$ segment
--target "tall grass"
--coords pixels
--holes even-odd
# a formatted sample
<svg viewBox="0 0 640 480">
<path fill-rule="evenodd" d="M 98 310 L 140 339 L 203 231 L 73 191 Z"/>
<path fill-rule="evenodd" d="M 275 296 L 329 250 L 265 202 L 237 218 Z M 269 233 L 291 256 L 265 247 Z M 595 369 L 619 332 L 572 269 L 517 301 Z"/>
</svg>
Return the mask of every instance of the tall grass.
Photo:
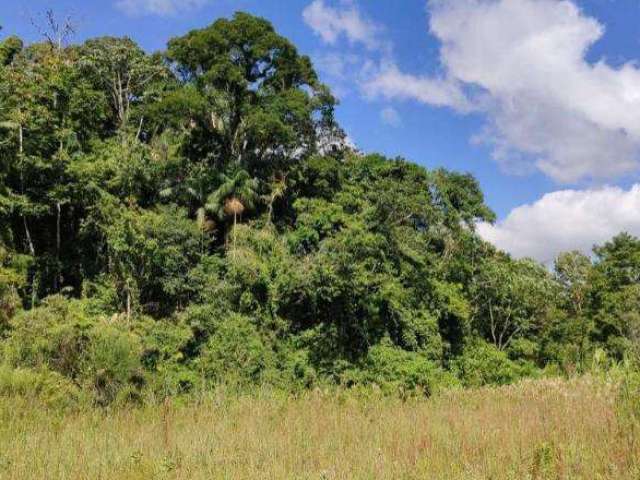
<svg viewBox="0 0 640 480">
<path fill-rule="evenodd" d="M 525 381 L 513 386 L 448 392 L 428 400 L 385 398 L 371 391 L 369 395 L 340 392 L 310 392 L 296 398 L 268 392 L 244 397 L 218 393 L 196 402 L 107 411 L 97 409 L 65 413 L 43 409 L 26 400 L 0 398 L 0 479 L 407 479 L 640 479 L 640 447 L 628 416 L 618 414 L 616 384 L 589 377 L 567 381 L 559 380 Z"/>
</svg>

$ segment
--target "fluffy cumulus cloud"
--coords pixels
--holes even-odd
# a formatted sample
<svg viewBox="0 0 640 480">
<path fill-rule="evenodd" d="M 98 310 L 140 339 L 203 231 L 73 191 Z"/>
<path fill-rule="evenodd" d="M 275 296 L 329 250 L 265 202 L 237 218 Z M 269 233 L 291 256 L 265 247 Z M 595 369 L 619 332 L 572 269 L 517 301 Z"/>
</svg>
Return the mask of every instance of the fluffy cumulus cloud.
<svg viewBox="0 0 640 480">
<path fill-rule="evenodd" d="M 393 65 L 381 69 L 365 86 L 366 93 L 387 98 L 410 98 L 430 105 L 449 106 L 461 111 L 474 110 L 487 116 L 487 126 L 474 139 L 493 145 L 495 160 L 511 171 L 539 170 L 557 181 L 569 183 L 587 179 L 610 179 L 638 170 L 640 155 L 640 69 L 632 61 L 616 68 L 602 61 L 590 63 L 585 59 L 586 51 L 604 35 L 604 27 L 596 19 L 586 16 L 573 2 L 566 0 L 431 0 L 430 4 L 430 32 L 440 41 L 440 56 L 444 73 L 442 78 L 405 74 Z"/>
<path fill-rule="evenodd" d="M 303 19 L 324 42 L 333 46 L 341 36 L 345 36 L 350 43 L 362 43 L 372 50 L 381 46 L 378 37 L 380 27 L 364 17 L 354 3 L 345 3 L 339 8 L 328 5 L 322 0 L 315 0 L 303 10 Z"/>
<path fill-rule="evenodd" d="M 196 9 L 201 7 L 208 3 L 208 0 L 116 0 L 116 7 L 127 14 L 132 16 L 145 15 L 150 15 L 169 16 Z"/>
<path fill-rule="evenodd" d="M 601 244 L 622 231 L 635 235 L 640 235 L 640 183 L 627 190 L 616 187 L 607 187 L 590 190 L 564 190 L 546 194 L 536 202 L 516 208 L 503 220 L 494 225 L 483 223 L 477 225 L 479 234 L 486 240 L 518 257 L 531 257 L 548 264 L 562 251 L 578 249 L 588 254 L 594 244 Z"/>
</svg>

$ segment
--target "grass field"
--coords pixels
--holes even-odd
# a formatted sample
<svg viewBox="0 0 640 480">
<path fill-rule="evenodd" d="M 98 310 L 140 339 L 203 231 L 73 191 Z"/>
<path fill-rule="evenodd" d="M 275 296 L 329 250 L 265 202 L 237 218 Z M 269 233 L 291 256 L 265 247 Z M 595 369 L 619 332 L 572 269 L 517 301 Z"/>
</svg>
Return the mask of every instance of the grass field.
<svg viewBox="0 0 640 480">
<path fill-rule="evenodd" d="M 616 391 L 612 384 L 587 377 L 570 381 L 552 380 L 528 381 L 508 387 L 449 392 L 427 400 L 406 400 L 341 393 L 310 392 L 297 399 L 268 393 L 250 397 L 238 397 L 221 393 L 196 403 L 106 411 L 94 410 L 64 414 L 47 411 L 19 401 L 0 399 L 0 479 L 389 479 L 640 479 L 640 447 L 634 424 L 616 413 Z"/>
</svg>

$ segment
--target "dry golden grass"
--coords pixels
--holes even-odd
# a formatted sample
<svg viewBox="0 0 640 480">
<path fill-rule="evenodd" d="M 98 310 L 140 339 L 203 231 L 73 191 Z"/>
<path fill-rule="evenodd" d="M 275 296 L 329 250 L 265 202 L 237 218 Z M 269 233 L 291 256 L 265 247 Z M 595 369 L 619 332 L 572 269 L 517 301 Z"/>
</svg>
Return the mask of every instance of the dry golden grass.
<svg viewBox="0 0 640 480">
<path fill-rule="evenodd" d="M 584 378 L 567 382 L 559 380 L 528 381 L 510 387 L 450 392 L 428 400 L 407 400 L 312 392 L 295 399 L 265 394 L 250 398 L 219 395 L 197 403 L 102 412 L 98 410 L 63 415 L 40 410 L 15 401 L 0 400 L 0 479 L 398 479 L 640 479 L 638 439 L 632 426 L 615 416 L 615 387 L 601 381 Z"/>
</svg>

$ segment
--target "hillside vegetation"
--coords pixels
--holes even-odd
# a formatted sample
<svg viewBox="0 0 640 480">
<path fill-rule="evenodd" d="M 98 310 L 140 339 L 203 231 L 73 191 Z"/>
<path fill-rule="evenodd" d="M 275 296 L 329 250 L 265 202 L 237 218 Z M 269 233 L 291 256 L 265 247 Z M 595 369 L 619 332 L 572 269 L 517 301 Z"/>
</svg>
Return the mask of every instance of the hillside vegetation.
<svg viewBox="0 0 640 480">
<path fill-rule="evenodd" d="M 577 455 L 589 455 L 597 472 L 610 468 L 602 456 L 612 449 L 614 471 L 630 458 L 611 423 L 606 399 L 585 392 L 577 408 L 561 395 L 548 405 L 550 418 L 536 426 L 518 396 L 511 407 L 523 428 L 512 428 L 510 416 L 499 406 L 514 394 L 533 401 L 545 390 L 490 390 L 426 404 L 376 403 L 356 408 L 333 399 L 324 405 L 305 390 L 369 387 L 404 398 L 428 396 L 451 387 L 508 384 L 520 379 L 583 372 L 595 362 L 613 364 L 634 358 L 640 324 L 640 240 L 623 233 L 595 249 L 591 258 L 575 251 L 558 256 L 553 270 L 528 259 L 514 259 L 482 240 L 475 231 L 476 222 L 495 220 L 475 179 L 469 175 L 354 151 L 333 116 L 337 101 L 319 80 L 311 62 L 261 18 L 239 13 L 169 41 L 165 51 L 149 55 L 128 38 L 102 37 L 71 45 L 50 41 L 25 45 L 16 37 L 4 38 L 0 49 L 0 396 L 59 408 L 134 403 L 160 404 L 168 397 L 201 396 L 221 385 L 238 393 L 261 387 L 303 395 L 301 400 L 233 404 L 229 417 L 215 407 L 201 415 L 191 406 L 174 418 L 176 458 L 167 457 L 178 469 L 202 455 L 200 440 L 216 436 L 211 448 L 220 450 L 198 473 L 291 467 L 291 472 L 325 471 L 338 476 L 357 463 L 366 472 L 402 470 L 420 448 L 435 449 L 442 469 L 450 456 L 462 451 L 473 465 L 485 443 L 464 443 L 490 424 L 486 446 L 511 463 L 524 455 L 561 456 L 566 469 Z M 42 428 L 31 431 L 12 423 L 27 444 L 48 452 L 34 464 L 43 472 L 54 464 L 72 473 L 77 468 L 110 468 L 143 478 L 147 468 L 156 468 L 162 437 L 154 432 L 158 410 L 116 414 L 109 422 L 97 412 L 51 424 L 38 414 Z M 45 442 L 75 444 L 84 433 L 106 432 L 82 453 L 90 464 L 80 467 L 76 455 L 45 464 L 49 455 L 64 455 Z M 255 441 L 254 433 L 273 430 L 285 443 L 277 455 Z M 322 439 L 322 432 L 352 414 L 353 431 L 345 427 L 339 444 Z M 322 459 L 348 445 L 355 457 L 333 464 Z M 327 414 L 311 423 L 313 437 L 305 439 L 299 430 L 317 408 Z M 554 444 L 539 444 L 539 430 L 557 422 Z M 433 424 L 427 438 L 413 427 L 420 412 Z M 603 415 L 581 424 L 575 409 L 600 409 Z M 253 464 L 233 456 L 241 443 L 254 450 Z M 137 455 L 137 429 L 151 442 Z M 9 472 L 25 468 L 10 452 Z M 373 435 L 384 435 L 380 450 L 370 449 Z M 385 427 L 367 423 L 384 411 Z M 4 405 L 4 418 L 13 422 L 11 403 Z M 282 428 L 284 419 L 294 427 L 288 438 Z M 438 408 L 452 423 L 435 418 Z"/>
</svg>

